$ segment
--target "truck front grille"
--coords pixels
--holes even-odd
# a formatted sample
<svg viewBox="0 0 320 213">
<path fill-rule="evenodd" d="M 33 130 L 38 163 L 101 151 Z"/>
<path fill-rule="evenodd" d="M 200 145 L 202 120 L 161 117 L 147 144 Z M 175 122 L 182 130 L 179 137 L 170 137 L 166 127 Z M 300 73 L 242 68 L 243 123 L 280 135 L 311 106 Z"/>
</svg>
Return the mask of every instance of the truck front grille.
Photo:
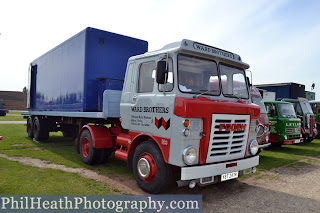
<svg viewBox="0 0 320 213">
<path fill-rule="evenodd" d="M 300 128 L 286 128 L 285 131 L 287 133 L 300 133 Z"/>
<path fill-rule="evenodd" d="M 244 115 L 222 114 L 212 114 L 212 122 L 211 131 L 208 150 L 206 163 L 218 162 L 223 161 L 231 160 L 244 157 L 247 145 L 247 141 L 249 129 L 250 119 L 250 115 Z"/>
</svg>

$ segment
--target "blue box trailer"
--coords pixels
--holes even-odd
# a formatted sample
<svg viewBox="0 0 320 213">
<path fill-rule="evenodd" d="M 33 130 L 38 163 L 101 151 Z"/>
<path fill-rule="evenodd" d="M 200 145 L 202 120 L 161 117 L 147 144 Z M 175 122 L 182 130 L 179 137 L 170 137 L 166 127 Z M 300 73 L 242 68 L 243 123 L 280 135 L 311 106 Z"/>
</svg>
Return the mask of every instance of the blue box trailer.
<svg viewBox="0 0 320 213">
<path fill-rule="evenodd" d="M 276 99 L 280 99 L 287 98 L 296 99 L 299 97 L 305 97 L 305 85 L 294 83 L 290 82 L 290 83 L 269 84 L 255 85 L 258 89 L 262 89 L 276 93 Z"/>
<path fill-rule="evenodd" d="M 31 62 L 29 70 L 29 81 L 28 110 L 27 115 L 38 115 L 82 117 L 107 117 L 111 115 L 118 116 L 115 112 L 108 112 L 108 106 L 103 105 L 115 99 L 115 104 L 117 103 L 121 93 L 128 59 L 132 56 L 142 54 L 148 51 L 148 42 L 142 40 L 100 30 L 89 27 L 64 42 L 35 60 Z M 117 112 L 117 106 L 112 106 Z M 106 90 L 110 92 L 104 96 Z"/>
</svg>

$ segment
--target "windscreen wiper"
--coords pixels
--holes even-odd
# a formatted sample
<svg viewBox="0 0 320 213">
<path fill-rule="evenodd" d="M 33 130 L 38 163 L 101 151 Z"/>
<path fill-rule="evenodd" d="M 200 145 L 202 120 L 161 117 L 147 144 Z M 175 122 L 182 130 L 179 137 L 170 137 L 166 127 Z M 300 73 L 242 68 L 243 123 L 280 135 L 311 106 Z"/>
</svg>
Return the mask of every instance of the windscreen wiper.
<svg viewBox="0 0 320 213">
<path fill-rule="evenodd" d="M 213 90 L 199 90 L 201 91 L 205 91 L 201 93 L 193 96 L 193 98 L 198 98 L 200 96 L 210 92 L 213 92 Z"/>
<path fill-rule="evenodd" d="M 231 97 L 239 99 L 237 100 L 242 100 L 242 98 L 236 95 L 232 94 L 224 94 L 225 97 Z"/>
</svg>

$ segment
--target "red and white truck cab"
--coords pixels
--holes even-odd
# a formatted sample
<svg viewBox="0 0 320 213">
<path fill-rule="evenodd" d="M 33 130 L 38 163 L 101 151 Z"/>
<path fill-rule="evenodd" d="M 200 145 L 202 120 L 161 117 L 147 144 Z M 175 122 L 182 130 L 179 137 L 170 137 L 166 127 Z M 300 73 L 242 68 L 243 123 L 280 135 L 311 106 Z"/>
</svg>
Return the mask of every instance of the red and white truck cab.
<svg viewBox="0 0 320 213">
<path fill-rule="evenodd" d="M 257 128 L 259 124 L 260 110 L 259 106 L 251 104 L 248 90 L 249 86 L 244 70 L 249 68 L 248 64 L 242 62 L 239 55 L 192 41 L 187 39 L 167 45 L 159 50 L 132 57 L 129 59 L 120 104 L 121 125 L 127 132 L 123 132 L 117 136 L 116 143 L 118 148 L 115 153 L 116 157 L 126 161 L 133 171 L 138 184 L 144 191 L 155 193 L 161 191 L 169 184 L 174 172 L 181 172 L 180 180 L 176 181 L 178 186 L 189 185 L 192 189 L 196 184 L 204 185 L 235 178 L 246 172 L 254 172 L 256 167 L 259 163 L 257 135 Z M 239 82 L 243 85 L 239 87 Z"/>
<path fill-rule="evenodd" d="M 251 86 L 250 89 L 250 91 L 252 102 L 260 107 L 260 116 L 259 121 L 260 123 L 258 127 L 257 134 L 257 139 L 259 146 L 260 150 L 261 149 L 265 148 L 271 145 L 270 141 L 269 140 L 270 135 L 269 126 L 269 122 L 266 109 L 261 95 L 259 91 L 255 86 Z"/>
</svg>

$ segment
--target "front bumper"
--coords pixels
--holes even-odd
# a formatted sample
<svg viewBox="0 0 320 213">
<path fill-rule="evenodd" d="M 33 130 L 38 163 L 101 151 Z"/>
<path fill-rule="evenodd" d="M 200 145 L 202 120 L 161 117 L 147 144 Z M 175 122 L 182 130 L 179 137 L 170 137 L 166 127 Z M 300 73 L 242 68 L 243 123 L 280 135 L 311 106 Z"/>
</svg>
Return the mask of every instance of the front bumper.
<svg viewBox="0 0 320 213">
<path fill-rule="evenodd" d="M 300 143 L 303 142 L 303 138 L 298 138 L 300 139 L 295 139 L 285 140 L 283 141 L 283 145 L 294 144 Z"/>
<path fill-rule="evenodd" d="M 189 180 L 202 178 L 207 177 L 211 177 L 224 174 L 227 173 L 245 170 L 256 166 L 259 164 L 259 156 L 255 156 L 250 158 L 239 160 L 234 161 L 215 164 L 201 166 L 197 166 L 185 167 L 181 168 L 181 180 Z M 227 168 L 227 164 L 233 164 L 235 163 L 238 165 L 231 167 Z"/>
<path fill-rule="evenodd" d="M 268 144 L 260 144 L 259 147 L 258 145 L 259 149 L 268 147 L 272 144 L 270 143 L 266 143 Z"/>
</svg>

